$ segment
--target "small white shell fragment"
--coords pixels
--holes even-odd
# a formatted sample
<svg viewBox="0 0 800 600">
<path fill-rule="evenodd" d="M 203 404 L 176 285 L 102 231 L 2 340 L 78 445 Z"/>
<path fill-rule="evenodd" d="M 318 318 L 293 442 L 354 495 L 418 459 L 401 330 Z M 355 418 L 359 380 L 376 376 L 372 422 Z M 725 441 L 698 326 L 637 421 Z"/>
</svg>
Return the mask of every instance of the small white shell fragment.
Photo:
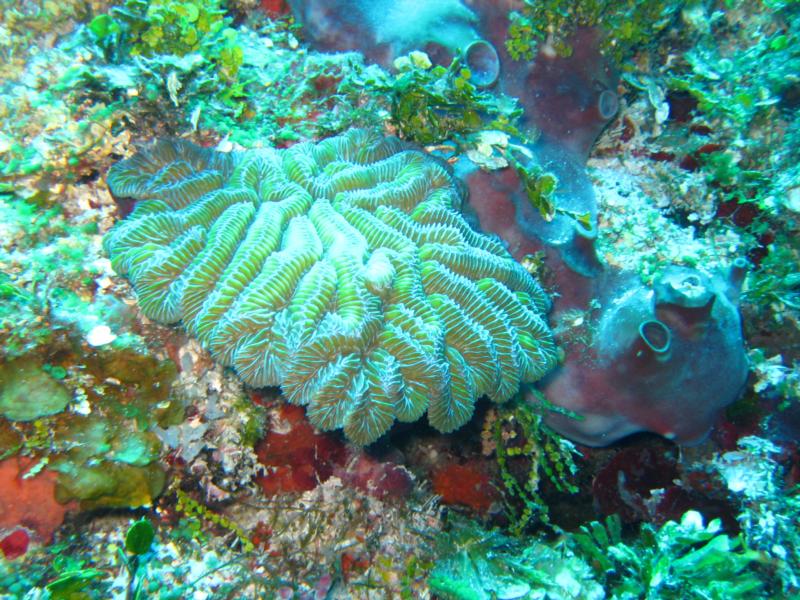
<svg viewBox="0 0 800 600">
<path fill-rule="evenodd" d="M 106 345 L 114 341 L 117 337 L 107 325 L 97 325 L 91 329 L 86 338 L 89 345 L 96 347 Z"/>
</svg>

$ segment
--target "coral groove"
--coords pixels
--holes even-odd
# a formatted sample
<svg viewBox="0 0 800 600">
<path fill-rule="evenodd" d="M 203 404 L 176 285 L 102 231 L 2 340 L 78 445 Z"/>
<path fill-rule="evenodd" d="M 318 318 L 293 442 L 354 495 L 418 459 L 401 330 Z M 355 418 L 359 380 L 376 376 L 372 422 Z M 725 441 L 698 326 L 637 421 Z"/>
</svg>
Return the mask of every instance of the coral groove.
<svg viewBox="0 0 800 600">
<path fill-rule="evenodd" d="M 537 282 L 509 254 L 499 240 L 473 231 L 460 215 L 462 192 L 444 165 L 397 140 L 359 129 L 315 144 L 303 143 L 283 151 L 261 150 L 226 154 L 196 147 L 184 141 L 163 141 L 110 169 L 108 183 L 115 196 L 138 199 L 135 210 L 109 232 L 104 242 L 115 270 L 131 279 L 144 315 L 168 324 L 180 321 L 224 364 L 233 367 L 244 381 L 253 386 L 280 386 L 290 402 L 306 406 L 311 423 L 324 430 L 343 428 L 350 441 L 370 444 L 388 430 L 396 419 L 411 423 L 427 412 L 430 425 L 446 433 L 469 421 L 478 398 L 484 395 L 499 403 L 509 399 L 523 382 L 538 380 L 555 364 L 556 350 L 543 316 L 550 304 Z"/>
</svg>

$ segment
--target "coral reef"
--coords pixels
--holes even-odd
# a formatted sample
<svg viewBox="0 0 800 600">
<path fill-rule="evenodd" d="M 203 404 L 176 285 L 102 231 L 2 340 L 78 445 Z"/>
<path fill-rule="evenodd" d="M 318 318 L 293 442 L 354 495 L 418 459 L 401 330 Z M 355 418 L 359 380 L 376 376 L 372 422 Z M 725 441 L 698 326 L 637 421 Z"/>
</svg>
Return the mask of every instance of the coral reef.
<svg viewBox="0 0 800 600">
<path fill-rule="evenodd" d="M 293 0 L 297 23 L 284 0 L 123 0 L 0 2 L 0 570 L 0 596 L 12 598 L 430 598 L 793 598 L 800 587 L 800 447 L 800 318 L 797 69 L 800 4 L 795 0 L 623 0 L 461 0 L 427 3 L 411 0 Z M 297 161 L 301 187 L 342 175 L 330 162 L 305 159 L 331 142 L 274 150 L 335 135 L 362 126 L 422 144 L 436 159 L 393 140 L 399 164 L 410 154 L 448 181 L 456 223 L 415 232 L 418 253 L 437 235 L 489 230 L 552 297 L 551 326 L 568 359 L 542 392 L 541 380 L 504 403 L 477 402 L 470 422 L 446 434 L 419 421 L 397 424 L 369 448 L 350 443 L 340 431 L 321 432 L 276 388 L 249 388 L 213 355 L 198 328 L 164 326 L 149 319 L 158 289 L 145 263 L 128 264 L 150 306 L 138 307 L 128 280 L 114 275 L 102 238 L 139 222 L 164 199 L 195 192 L 203 208 L 232 191 L 235 171 L 258 160 Z M 380 335 L 397 311 L 386 298 L 384 249 L 364 254 L 359 285 L 336 294 L 364 301 Z M 180 138 L 121 164 L 142 166 L 142 158 L 180 150 L 189 167 L 158 161 L 125 179 L 135 198 L 111 198 L 104 174 L 141 140 Z M 227 247 L 221 261 L 180 271 L 193 290 L 189 307 L 198 310 L 205 269 L 226 269 L 253 229 L 228 241 L 220 215 L 201 224 L 210 252 Z M 551 427 L 594 445 L 641 427 L 696 442 L 714 421 L 710 435 L 694 446 L 644 432 L 600 448 L 573 443 Z M 281 247 L 263 260 L 285 266 L 289 218 L 276 222 Z M 349 315 L 333 304 L 315 328 L 326 334 Z M 175 255 L 149 240 L 136 249 L 150 261 Z M 404 182 L 388 174 L 387 182 L 363 188 L 380 199 Z M 170 219 L 199 209 L 195 201 L 149 216 Z M 284 268 L 266 292 L 279 291 L 296 273 Z M 321 183 L 309 196 L 343 208 Z M 320 236 L 327 252 L 311 269 L 343 257 Z M 739 401 L 722 408 L 740 387 L 749 361 L 753 369 Z M 451 346 L 441 326 L 436 359 L 441 364 Z M 365 212 L 376 222 L 391 209 L 378 201 Z M 444 306 L 434 292 L 419 323 Z M 443 265 L 440 255 L 417 255 L 416 264 Z M 213 284 L 202 305 L 220 298 Z M 313 49 L 364 50 L 327 55 Z M 471 187 L 466 202 L 458 175 Z M 311 220 L 310 209 L 290 220 Z"/>
<path fill-rule="evenodd" d="M 365 445 L 386 432 L 395 420 L 414 421 L 427 411 L 430 424 L 442 431 L 452 431 L 470 419 L 476 400 L 485 394 L 499 403 L 509 399 L 523 382 L 536 381 L 554 365 L 556 351 L 542 317 L 549 302 L 536 281 L 493 239 L 474 232 L 455 210 L 462 202 L 457 185 L 443 166 L 395 140 L 356 131 L 313 145 L 298 145 L 283 152 L 217 153 L 180 142 L 164 142 L 114 167 L 107 178 L 115 196 L 141 199 L 132 214 L 108 233 L 104 242 L 116 271 L 131 278 L 144 314 L 160 322 L 182 321 L 223 364 L 234 366 L 243 380 L 255 386 L 281 386 L 290 402 L 308 406 L 309 419 L 322 430 L 343 427 L 349 439 Z"/>
</svg>

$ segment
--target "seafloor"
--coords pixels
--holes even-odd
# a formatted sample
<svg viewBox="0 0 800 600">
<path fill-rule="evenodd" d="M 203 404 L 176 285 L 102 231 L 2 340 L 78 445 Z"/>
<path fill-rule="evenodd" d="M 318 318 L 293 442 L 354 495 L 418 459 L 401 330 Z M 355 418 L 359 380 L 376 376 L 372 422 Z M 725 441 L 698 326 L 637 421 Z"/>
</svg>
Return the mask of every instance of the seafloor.
<svg viewBox="0 0 800 600">
<path fill-rule="evenodd" d="M 792 598 L 800 594 L 800 261 L 800 2 L 793 0 L 397 2 L 228 0 L 0 1 L 0 598 L 439 598 L 448 599 L 599 598 Z M 705 374 L 683 386 L 645 374 L 644 385 L 666 406 L 672 430 L 645 425 L 601 448 L 570 441 L 551 428 L 535 391 L 500 404 L 482 398 L 464 426 L 443 434 L 423 419 L 398 425 L 366 447 L 352 429 L 314 428 L 302 407 L 283 400 L 280 387 L 252 388 L 213 358 L 188 325 L 163 325 L 144 315 L 136 291 L 102 241 L 114 224 L 130 216 L 137 202 L 109 192 L 108 170 L 159 138 L 178 138 L 224 152 L 290 147 L 347 132 L 356 126 L 399 136 L 454 165 L 473 159 L 488 177 L 517 170 L 531 204 L 545 219 L 597 219 L 596 250 L 604 269 L 625 270 L 639 286 L 651 286 L 668 263 L 692 268 L 712 279 L 735 265 L 746 265 L 741 288 L 728 295 L 740 315 L 718 356 L 706 349 L 687 364 Z M 538 90 L 500 81 L 519 94 L 524 115 L 513 99 L 478 86 L 479 73 L 430 66 L 443 58 L 421 43 L 432 40 L 445 50 L 455 21 L 481 32 L 490 25 L 504 24 L 499 34 L 520 63 L 583 56 L 581 32 L 589 30 L 613 82 L 614 110 L 588 134 L 586 172 L 597 202 L 596 215 L 559 205 L 546 174 L 513 162 L 508 140 L 535 148 L 537 106 L 561 119 L 560 108 L 525 101 Z M 560 345 L 575 344 L 598 333 L 580 328 L 617 300 L 600 294 L 551 322 Z M 567 298 L 564 281 L 548 258 L 563 250 L 545 245 L 542 252 L 519 258 L 553 298 Z M 600 93 L 578 73 L 553 69 L 538 84 L 576 95 Z M 736 371 L 729 363 L 746 351 L 746 384 L 731 398 L 711 397 Z M 711 415 L 695 435 L 660 437 L 695 422 L 698 414 Z M 648 413 L 646 393 L 636 414 Z M 676 356 L 661 356 L 660 370 Z"/>
</svg>

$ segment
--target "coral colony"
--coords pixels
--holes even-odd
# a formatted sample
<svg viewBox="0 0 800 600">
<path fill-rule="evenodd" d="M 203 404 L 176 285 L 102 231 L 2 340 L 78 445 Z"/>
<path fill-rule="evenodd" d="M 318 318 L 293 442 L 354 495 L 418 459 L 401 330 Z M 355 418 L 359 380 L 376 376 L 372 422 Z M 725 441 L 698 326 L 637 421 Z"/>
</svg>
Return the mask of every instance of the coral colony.
<svg viewBox="0 0 800 600">
<path fill-rule="evenodd" d="M 800 85 L 800 3 L 796 0 L 115 0 L 24 3 L 0 2 L 0 599 L 412 598 L 453 600 L 794 598 L 800 594 Z"/>
<path fill-rule="evenodd" d="M 468 422 L 481 395 L 503 403 L 517 393 L 521 382 L 535 382 L 555 364 L 555 347 L 543 317 L 549 302 L 537 282 L 510 256 L 499 241 L 471 230 L 456 209 L 463 203 L 452 177 L 440 163 L 392 138 L 384 139 L 359 130 L 315 144 L 298 144 L 287 150 L 223 155 L 182 143 L 159 142 L 153 149 L 115 166 L 108 175 L 112 193 L 142 200 L 130 216 L 110 232 L 104 242 L 116 271 L 130 276 L 146 316 L 165 323 L 181 320 L 221 363 L 233 366 L 245 382 L 257 387 L 280 385 L 289 402 L 308 406 L 309 421 L 321 429 L 343 428 L 348 438 L 360 444 L 374 442 L 397 420 L 414 421 L 427 412 L 430 425 L 448 433 Z"/>
</svg>

